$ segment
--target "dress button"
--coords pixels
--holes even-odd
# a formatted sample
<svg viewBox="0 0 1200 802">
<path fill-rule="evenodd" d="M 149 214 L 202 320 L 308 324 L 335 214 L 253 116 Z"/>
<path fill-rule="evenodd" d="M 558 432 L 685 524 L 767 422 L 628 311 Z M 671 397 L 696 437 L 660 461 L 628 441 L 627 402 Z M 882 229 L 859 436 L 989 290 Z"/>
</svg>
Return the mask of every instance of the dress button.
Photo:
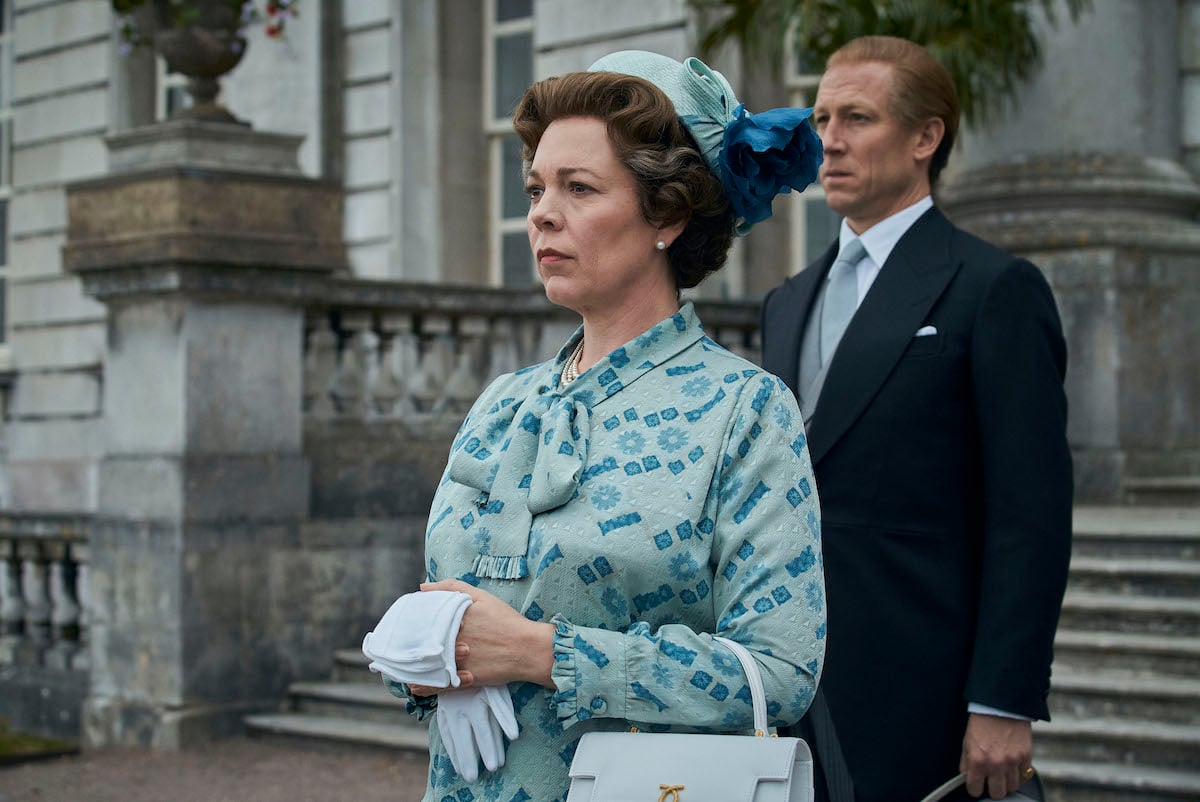
<svg viewBox="0 0 1200 802">
<path fill-rule="evenodd" d="M 590 705 L 592 711 L 596 713 L 604 713 L 607 708 L 606 700 L 602 697 L 598 696 L 592 699 Z"/>
</svg>

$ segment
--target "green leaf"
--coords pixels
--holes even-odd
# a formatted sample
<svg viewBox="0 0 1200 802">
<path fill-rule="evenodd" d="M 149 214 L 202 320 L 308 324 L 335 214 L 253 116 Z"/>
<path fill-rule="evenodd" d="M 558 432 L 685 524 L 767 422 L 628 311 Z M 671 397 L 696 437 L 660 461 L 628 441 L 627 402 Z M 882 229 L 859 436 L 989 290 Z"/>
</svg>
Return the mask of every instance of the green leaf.
<svg viewBox="0 0 1200 802">
<path fill-rule="evenodd" d="M 800 57 L 806 64 L 823 65 L 828 56 L 850 40 L 864 35 L 892 35 L 922 44 L 946 66 L 957 88 L 964 119 L 981 126 L 1016 108 L 1022 87 L 1043 63 L 1034 16 L 1040 13 L 1052 27 L 1059 24 L 1061 5 L 1055 0 L 688 0 L 700 19 L 702 57 L 709 57 L 721 44 L 738 41 L 747 57 L 777 69 L 785 57 Z M 1092 0 L 1063 0 L 1069 19 L 1075 21 L 1092 7 Z M 795 51 L 787 54 L 788 32 L 792 31 Z"/>
</svg>

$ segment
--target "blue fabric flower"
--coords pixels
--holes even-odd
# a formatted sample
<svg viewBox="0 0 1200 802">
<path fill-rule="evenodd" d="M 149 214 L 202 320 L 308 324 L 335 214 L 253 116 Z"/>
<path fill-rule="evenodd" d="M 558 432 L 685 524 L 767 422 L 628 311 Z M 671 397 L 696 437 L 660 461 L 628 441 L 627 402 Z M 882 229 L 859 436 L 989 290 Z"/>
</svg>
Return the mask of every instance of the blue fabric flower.
<svg viewBox="0 0 1200 802">
<path fill-rule="evenodd" d="M 816 179 L 823 156 L 821 141 L 807 121 L 812 112 L 812 108 L 779 108 L 755 114 L 746 111 L 744 105 L 740 104 L 734 109 L 733 117 L 726 129 L 724 142 L 718 158 L 722 171 L 722 178 L 738 223 L 738 234 L 744 234 L 756 223 L 770 217 L 772 201 L 775 195 L 793 190 L 802 190 Z"/>
</svg>

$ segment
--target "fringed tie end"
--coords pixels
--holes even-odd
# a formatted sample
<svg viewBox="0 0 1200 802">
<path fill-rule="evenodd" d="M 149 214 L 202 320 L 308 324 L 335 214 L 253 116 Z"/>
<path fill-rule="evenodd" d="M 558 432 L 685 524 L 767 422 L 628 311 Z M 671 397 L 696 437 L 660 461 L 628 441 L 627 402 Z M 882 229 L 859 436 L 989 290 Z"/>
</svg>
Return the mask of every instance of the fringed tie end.
<svg viewBox="0 0 1200 802">
<path fill-rule="evenodd" d="M 525 555 L 500 556 L 484 554 L 478 554 L 475 559 L 473 567 L 473 572 L 476 576 L 490 578 L 510 580 L 520 579 L 528 576 L 527 559 Z"/>
</svg>

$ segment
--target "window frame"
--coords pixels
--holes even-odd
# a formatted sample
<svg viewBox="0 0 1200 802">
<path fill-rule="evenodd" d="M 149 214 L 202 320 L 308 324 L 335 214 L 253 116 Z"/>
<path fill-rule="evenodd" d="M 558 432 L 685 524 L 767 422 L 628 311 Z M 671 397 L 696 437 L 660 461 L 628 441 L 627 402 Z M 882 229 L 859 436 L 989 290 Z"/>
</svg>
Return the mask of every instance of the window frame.
<svg viewBox="0 0 1200 802">
<path fill-rule="evenodd" d="M 791 275 L 805 268 L 809 263 L 807 204 L 816 202 L 825 205 L 825 193 L 819 181 L 815 181 L 789 204 L 789 228 Z M 783 72 L 783 83 L 789 95 L 789 102 L 796 107 L 807 107 L 813 104 L 822 73 L 801 72 L 794 31 L 790 31 L 786 39 Z M 822 248 L 829 245 L 823 242 Z"/>
<path fill-rule="evenodd" d="M 162 56 L 155 54 L 154 60 L 155 66 L 155 122 L 163 122 L 169 119 L 171 113 L 175 110 L 171 106 L 171 98 L 172 92 L 178 91 L 183 101 L 182 109 L 190 106 L 191 100 L 190 96 L 187 92 L 188 79 L 186 75 L 170 71 L 165 60 Z"/>
<path fill-rule="evenodd" d="M 498 40 L 503 37 L 527 33 L 532 37 L 534 30 L 534 9 L 531 1 L 529 16 L 497 22 L 497 0 L 486 0 L 483 23 L 484 55 L 483 62 L 484 84 L 483 101 L 484 133 L 487 140 L 488 158 L 488 281 L 494 286 L 505 286 L 504 259 L 504 241 L 507 236 L 526 232 L 526 217 L 504 217 L 504 140 L 515 136 L 511 120 L 506 111 L 502 117 L 495 107 L 499 79 L 495 67 Z M 529 260 L 529 285 L 535 284 L 537 280 L 532 254 Z"/>
<path fill-rule="evenodd" d="M 13 194 L 13 106 L 15 58 L 14 50 L 15 45 L 13 0 L 0 0 L 0 201 L 5 219 L 0 224 L 3 230 L 3 240 L 0 244 L 0 369 L 8 364 L 11 357 L 9 349 L 8 329 L 10 322 L 8 312 L 8 278 L 11 241 L 10 211 Z"/>
</svg>

